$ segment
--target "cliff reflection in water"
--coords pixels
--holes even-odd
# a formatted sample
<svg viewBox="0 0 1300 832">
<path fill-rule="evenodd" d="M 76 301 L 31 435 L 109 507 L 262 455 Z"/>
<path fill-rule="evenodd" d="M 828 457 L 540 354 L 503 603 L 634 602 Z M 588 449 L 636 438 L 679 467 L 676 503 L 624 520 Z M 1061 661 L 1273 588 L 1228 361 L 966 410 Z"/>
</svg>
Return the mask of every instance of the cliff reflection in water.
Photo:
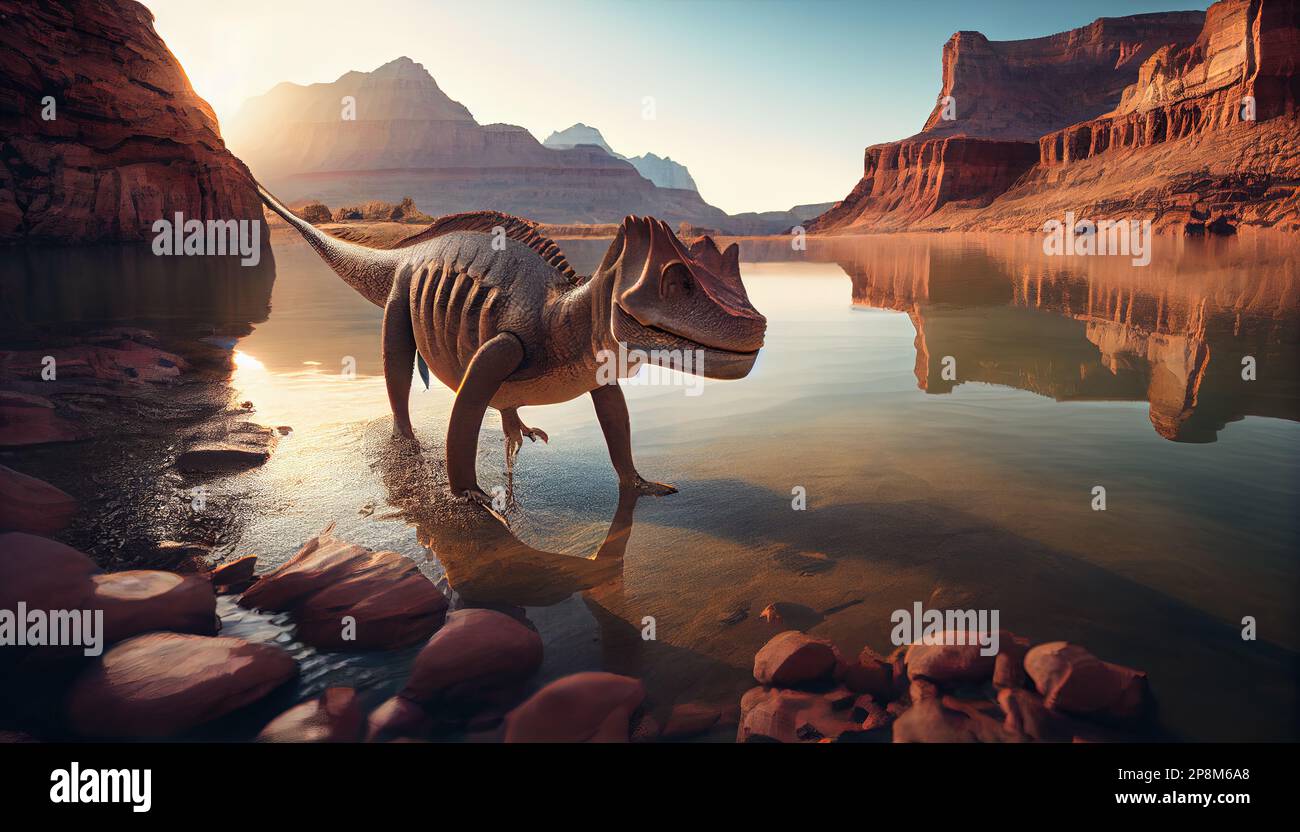
<svg viewBox="0 0 1300 832">
<path fill-rule="evenodd" d="M 1285 240 L 1264 235 L 1232 241 L 1158 238 L 1158 255 L 1148 267 L 1134 267 L 1126 257 L 1052 257 L 1044 255 L 1038 237 L 906 235 L 814 240 L 807 254 L 810 259 L 835 261 L 851 279 L 853 304 L 905 312 L 916 329 L 916 385 L 930 394 L 945 394 L 961 383 L 980 382 L 1019 388 L 1061 401 L 1148 401 L 1152 426 L 1163 437 L 1179 442 L 1212 443 L 1225 425 L 1250 415 L 1300 420 L 1300 302 L 1294 253 Z M 799 254 L 781 256 L 790 246 L 747 240 L 746 258 L 797 259 Z M 1243 379 L 1243 360 L 1253 359 L 1255 380 Z M 952 357 L 955 372 L 945 373 L 945 357 Z"/>
</svg>

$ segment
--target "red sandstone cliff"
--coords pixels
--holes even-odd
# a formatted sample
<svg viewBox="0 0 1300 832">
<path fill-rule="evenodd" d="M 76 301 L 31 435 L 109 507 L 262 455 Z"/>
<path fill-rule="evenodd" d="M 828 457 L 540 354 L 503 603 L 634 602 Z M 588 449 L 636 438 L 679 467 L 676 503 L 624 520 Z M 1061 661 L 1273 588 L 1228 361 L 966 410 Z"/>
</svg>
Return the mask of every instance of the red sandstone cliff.
<svg viewBox="0 0 1300 832">
<path fill-rule="evenodd" d="M 1300 163 L 1296 108 L 1300 36 L 1298 0 L 1222 0 L 1205 13 L 1169 13 L 1100 20 L 1090 26 L 1046 38 L 1000 44 L 973 33 L 957 33 L 944 48 L 944 90 L 922 133 L 901 142 L 868 148 L 865 177 L 843 201 L 808 225 L 811 231 L 837 233 L 904 229 L 1036 231 L 1046 219 L 1072 211 L 1080 218 L 1151 219 L 1159 230 L 1227 230 L 1242 225 L 1295 228 L 1300 214 L 1294 182 Z M 1242 121 L 1242 108 L 1248 96 L 1253 97 L 1256 121 Z M 945 95 L 953 97 L 957 119 L 944 120 Z M 977 137 L 991 140 L 967 150 Z"/>
<path fill-rule="evenodd" d="M 0 241 L 126 241 L 150 238 L 152 222 L 181 211 L 188 220 L 262 218 L 261 204 L 243 165 L 225 149 L 212 109 L 193 91 L 183 69 L 153 29 L 151 12 L 132 0 L 67 0 L 61 3 L 0 0 L 0 217 Z M 53 120 L 43 119 L 46 95 L 54 99 Z"/>
</svg>

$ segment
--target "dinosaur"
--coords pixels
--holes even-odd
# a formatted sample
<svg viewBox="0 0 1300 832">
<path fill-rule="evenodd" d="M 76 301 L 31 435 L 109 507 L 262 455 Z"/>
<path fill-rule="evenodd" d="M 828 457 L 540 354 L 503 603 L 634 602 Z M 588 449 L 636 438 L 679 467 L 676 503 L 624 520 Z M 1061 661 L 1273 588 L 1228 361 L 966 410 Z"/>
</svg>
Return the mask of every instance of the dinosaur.
<svg viewBox="0 0 1300 832">
<path fill-rule="evenodd" d="M 490 210 L 449 215 L 387 249 L 373 248 L 329 236 L 297 216 L 259 184 L 262 201 L 301 234 L 334 271 L 367 300 L 383 309 L 382 331 L 383 368 L 396 438 L 415 442 L 407 405 L 416 365 L 427 387 L 429 372 L 456 393 L 447 430 L 446 469 L 451 492 L 488 506 L 490 500 L 476 481 L 477 442 L 487 406 L 499 410 L 510 461 L 525 438 L 550 440 L 545 432 L 522 423 L 519 407 L 560 403 L 590 394 L 621 487 L 656 496 L 675 493 L 675 487 L 641 478 L 632 458 L 630 419 L 623 391 L 607 371 L 610 355 L 699 355 L 681 369 L 709 378 L 736 379 L 747 376 L 763 343 L 767 320 L 751 305 L 740 277 L 738 245 L 720 251 L 711 238 L 696 240 L 689 249 L 662 220 L 628 215 L 594 274 L 579 278 L 557 245 L 539 232 L 535 222 Z M 644 360 L 629 362 L 623 375 L 631 375 Z"/>
</svg>

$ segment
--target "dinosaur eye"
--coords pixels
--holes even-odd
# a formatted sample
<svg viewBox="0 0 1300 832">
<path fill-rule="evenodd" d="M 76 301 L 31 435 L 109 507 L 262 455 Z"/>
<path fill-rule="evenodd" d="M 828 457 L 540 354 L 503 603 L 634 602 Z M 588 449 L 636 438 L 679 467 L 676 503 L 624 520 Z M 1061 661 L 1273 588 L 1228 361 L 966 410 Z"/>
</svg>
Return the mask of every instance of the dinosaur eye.
<svg viewBox="0 0 1300 832">
<path fill-rule="evenodd" d="M 660 281 L 660 296 L 669 299 L 687 296 L 692 292 L 693 281 L 689 269 L 679 261 L 674 261 L 663 268 Z"/>
</svg>

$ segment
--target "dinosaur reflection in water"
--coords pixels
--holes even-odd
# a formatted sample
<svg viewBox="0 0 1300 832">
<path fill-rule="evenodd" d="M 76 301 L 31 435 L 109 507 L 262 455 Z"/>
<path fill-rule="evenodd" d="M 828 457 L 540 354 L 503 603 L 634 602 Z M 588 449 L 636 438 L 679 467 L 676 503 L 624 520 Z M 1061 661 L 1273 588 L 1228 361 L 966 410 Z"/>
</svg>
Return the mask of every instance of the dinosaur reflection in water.
<svg viewBox="0 0 1300 832">
<path fill-rule="evenodd" d="M 649 691 L 648 709 L 665 714 L 673 702 L 689 692 L 696 697 L 703 684 L 712 696 L 730 688 L 735 670 L 699 652 L 660 640 L 643 640 L 639 607 L 624 594 L 624 559 L 641 493 L 634 488 L 619 488 L 615 512 L 603 540 L 589 556 L 574 555 L 540 549 L 521 541 L 506 524 L 484 507 L 454 498 L 448 490 L 436 439 L 430 436 L 422 453 L 390 438 L 386 418 L 373 422 L 367 432 L 368 457 L 384 485 L 386 502 L 398 510 L 405 521 L 416 528 L 417 539 L 444 568 L 448 583 L 462 606 L 494 608 L 522 618 L 525 608 L 553 607 L 577 594 L 595 622 L 600 648 L 600 668 L 643 679 Z"/>
</svg>

